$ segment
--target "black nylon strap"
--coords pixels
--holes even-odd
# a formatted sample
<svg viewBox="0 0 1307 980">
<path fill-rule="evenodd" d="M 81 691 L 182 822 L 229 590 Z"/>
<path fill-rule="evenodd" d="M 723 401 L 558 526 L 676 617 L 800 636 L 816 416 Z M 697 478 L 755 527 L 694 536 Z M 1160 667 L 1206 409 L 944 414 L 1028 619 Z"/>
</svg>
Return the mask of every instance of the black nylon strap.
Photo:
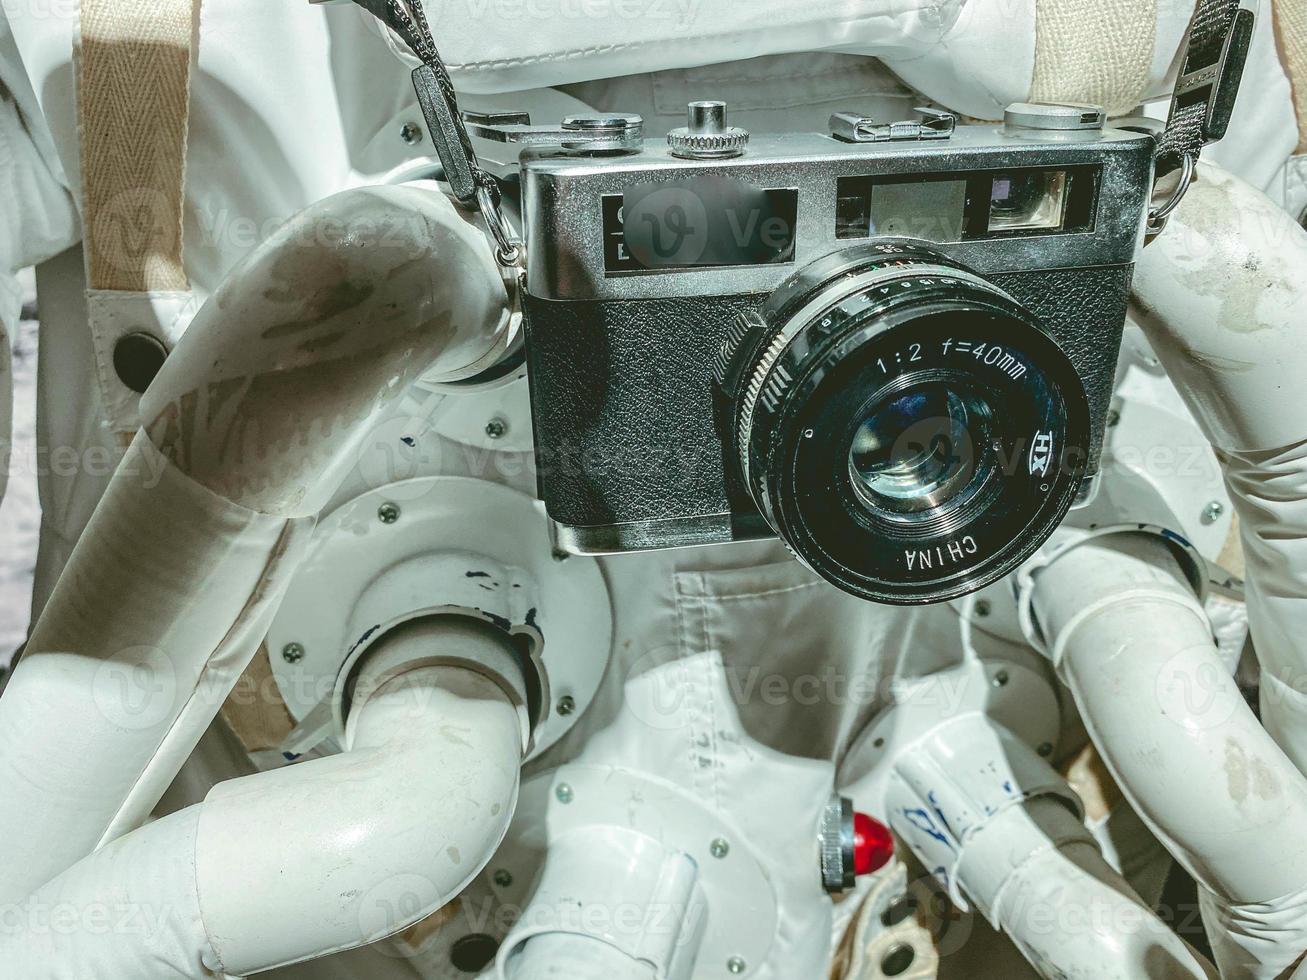
<svg viewBox="0 0 1307 980">
<path fill-rule="evenodd" d="M 488 194 L 492 205 L 498 207 L 501 192 L 495 179 L 478 165 L 473 147 L 460 112 L 452 80 L 436 46 L 420 0 L 354 0 L 357 4 L 367 10 L 389 27 L 404 41 L 423 64 L 413 72 L 413 81 L 419 104 L 454 197 L 469 210 L 478 207 L 478 190 Z"/>
<path fill-rule="evenodd" d="M 1167 126 L 1159 141 L 1157 156 L 1157 173 L 1160 178 L 1181 167 L 1186 156 L 1197 158 L 1203 147 L 1222 138 L 1227 129 L 1244 68 L 1255 20 L 1254 12 L 1244 8 L 1240 0 L 1199 0 L 1191 24 L 1187 50 Z"/>
</svg>

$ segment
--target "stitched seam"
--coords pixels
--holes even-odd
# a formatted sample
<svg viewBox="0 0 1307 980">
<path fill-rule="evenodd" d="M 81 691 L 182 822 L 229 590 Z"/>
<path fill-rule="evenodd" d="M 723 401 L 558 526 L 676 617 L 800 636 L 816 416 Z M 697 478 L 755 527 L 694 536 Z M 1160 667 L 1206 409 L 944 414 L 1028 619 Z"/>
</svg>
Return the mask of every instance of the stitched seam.
<svg viewBox="0 0 1307 980">
<path fill-rule="evenodd" d="M 679 654 L 676 667 L 682 694 L 680 701 L 683 711 L 683 720 L 687 741 L 687 754 L 691 781 L 697 785 L 700 780 L 695 730 L 695 714 L 690 695 L 691 691 L 688 662 L 691 652 L 689 648 L 689 636 L 690 632 L 684 600 L 688 598 L 681 587 L 683 579 L 673 574 L 673 586 L 677 597 L 675 603 L 678 622 L 678 644 Z"/>
<path fill-rule="evenodd" d="M 712 597 L 719 602 L 736 601 L 772 597 L 819 587 L 824 584 L 821 580 L 797 585 L 756 592 L 733 594 L 716 594 Z"/>
<path fill-rule="evenodd" d="M 552 54 L 459 63 L 451 63 L 447 66 L 453 72 L 477 72 L 492 71 L 538 64 L 559 63 L 599 54 L 613 53 L 664 46 L 668 41 L 656 40 L 599 45 L 569 50 Z M 720 35 L 707 35 L 698 37 L 677 39 L 683 44 L 687 42 L 690 47 L 703 47 L 720 41 Z M 850 18 L 845 26 L 850 27 L 879 15 L 871 14 L 864 17 Z M 737 31 L 732 34 L 735 39 L 761 33 L 761 31 Z"/>
<path fill-rule="evenodd" d="M 877 71 L 867 71 L 872 62 L 868 61 L 868 67 L 851 66 L 824 71 L 816 70 L 791 74 L 779 75 L 762 72 L 748 75 L 726 76 L 705 75 L 701 77 L 705 84 L 718 83 L 726 84 L 750 82 L 778 82 L 808 80 L 824 80 L 847 76 L 861 76 L 871 75 L 883 78 L 888 82 L 893 82 Z M 889 88 L 888 92 L 898 92 L 897 88 Z"/>
<path fill-rule="evenodd" d="M 709 779 L 714 809 L 721 810 L 719 759 L 717 736 L 718 732 L 717 719 L 716 688 L 711 678 L 705 678 L 704 690 L 706 694 L 709 725 L 707 750 L 709 762 Z M 705 672 L 713 666 L 724 673 L 724 664 L 719 650 L 716 654 L 709 653 L 714 649 L 708 613 L 706 596 L 701 596 L 699 601 L 701 609 L 701 624 L 706 658 L 711 657 L 711 665 L 707 659 L 702 661 Z"/>
</svg>

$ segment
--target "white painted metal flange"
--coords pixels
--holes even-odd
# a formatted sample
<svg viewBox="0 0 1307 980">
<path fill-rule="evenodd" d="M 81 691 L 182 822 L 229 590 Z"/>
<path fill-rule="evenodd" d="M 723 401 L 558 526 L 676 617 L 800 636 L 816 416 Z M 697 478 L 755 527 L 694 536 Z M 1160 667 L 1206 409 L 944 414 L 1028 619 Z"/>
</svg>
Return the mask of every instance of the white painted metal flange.
<svg viewBox="0 0 1307 980">
<path fill-rule="evenodd" d="M 334 694 L 343 665 L 368 628 L 401 622 L 424 610 L 471 605 L 482 595 L 486 616 L 504 616 L 521 604 L 513 593 L 535 597 L 518 617 L 535 628 L 543 639 L 541 654 L 552 698 L 535 733 L 533 756 L 545 750 L 568 731 L 592 701 L 607 664 L 612 642 L 612 615 L 608 590 L 595 560 L 583 557 L 555 558 L 544 517 L 534 499 L 500 484 L 459 477 L 422 477 L 372 490 L 339 507 L 321 521 L 310 553 L 287 594 L 267 637 L 274 675 L 290 713 L 299 723 Z M 451 561 L 466 566 L 459 581 L 448 586 Z"/>
<path fill-rule="evenodd" d="M 742 835 L 683 789 L 645 774 L 615 768 L 571 765 L 538 776 L 524 784 L 515 822 L 486 874 L 501 905 L 521 910 L 529 926 L 534 889 L 551 842 L 573 834 L 589 834 L 595 838 L 615 832 L 630 832 L 687 855 L 698 868 L 698 884 L 707 907 L 708 923 L 691 976 L 696 980 L 727 980 L 754 975 L 766 964 L 777 931 L 778 903 L 770 881 Z M 574 870 L 578 894 L 586 894 L 585 877 L 604 867 L 600 862 L 589 868 L 579 859 Z M 516 928 L 508 937 L 501 958 L 508 958 L 515 945 Z"/>
</svg>

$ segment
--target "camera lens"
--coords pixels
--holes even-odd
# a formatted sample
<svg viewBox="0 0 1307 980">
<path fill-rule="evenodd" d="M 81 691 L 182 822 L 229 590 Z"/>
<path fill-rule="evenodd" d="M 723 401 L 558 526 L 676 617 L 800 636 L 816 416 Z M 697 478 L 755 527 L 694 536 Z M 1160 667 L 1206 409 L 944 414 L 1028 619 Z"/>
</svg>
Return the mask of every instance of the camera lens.
<svg viewBox="0 0 1307 980">
<path fill-rule="evenodd" d="M 827 256 L 782 284 L 759 310 L 743 316 L 731 332 L 716 365 L 723 426 L 742 506 L 751 502 L 800 559 L 837 586 L 863 598 L 898 604 L 944 601 L 985 587 L 1027 559 L 1066 516 L 1088 464 L 1089 412 L 1084 388 L 1071 361 L 1029 312 L 996 285 L 919 242 L 883 240 Z"/>
<path fill-rule="evenodd" d="M 866 506 L 904 513 L 915 513 L 945 504 L 967 488 L 977 475 L 976 446 L 986 446 L 988 406 L 937 383 L 927 383 L 907 392 L 882 397 L 856 429 L 849 452 L 849 462 L 853 488 Z"/>
</svg>

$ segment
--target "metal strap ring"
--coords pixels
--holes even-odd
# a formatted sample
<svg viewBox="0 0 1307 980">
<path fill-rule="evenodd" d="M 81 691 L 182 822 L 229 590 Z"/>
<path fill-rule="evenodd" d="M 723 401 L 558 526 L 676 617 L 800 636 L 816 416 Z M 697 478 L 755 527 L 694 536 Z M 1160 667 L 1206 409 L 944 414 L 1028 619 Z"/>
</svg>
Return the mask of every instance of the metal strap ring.
<svg viewBox="0 0 1307 980">
<path fill-rule="evenodd" d="M 496 244 L 496 257 L 503 266 L 515 266 L 520 264 L 524 247 L 520 240 L 516 238 L 500 208 L 498 207 L 490 190 L 485 184 L 478 184 L 476 194 L 478 208 Z"/>
<path fill-rule="evenodd" d="M 1191 152 L 1184 155 L 1181 174 L 1178 186 L 1166 202 L 1150 211 L 1149 220 L 1150 228 L 1160 229 L 1179 206 L 1192 184 L 1196 176 L 1197 154 Z"/>
</svg>

